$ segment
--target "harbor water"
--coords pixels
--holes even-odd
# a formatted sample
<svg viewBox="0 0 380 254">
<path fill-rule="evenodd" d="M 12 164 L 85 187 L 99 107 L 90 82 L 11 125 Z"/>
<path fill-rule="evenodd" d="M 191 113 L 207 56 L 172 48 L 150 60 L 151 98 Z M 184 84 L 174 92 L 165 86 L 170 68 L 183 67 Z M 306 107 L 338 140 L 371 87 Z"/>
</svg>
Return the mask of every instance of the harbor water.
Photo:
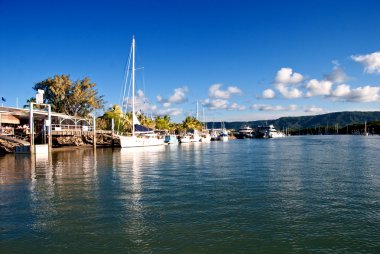
<svg viewBox="0 0 380 254">
<path fill-rule="evenodd" d="M 135 149 L 85 149 L 56 151 L 47 157 L 20 155 L 5 155 L 0 157 L 0 253 L 84 253 L 93 252 L 116 253 L 302 253 L 307 252 L 340 253 L 346 252 L 380 253 L 380 136 L 348 136 L 304 136 L 265 140 L 233 140 L 225 142 L 173 145 Z"/>
</svg>

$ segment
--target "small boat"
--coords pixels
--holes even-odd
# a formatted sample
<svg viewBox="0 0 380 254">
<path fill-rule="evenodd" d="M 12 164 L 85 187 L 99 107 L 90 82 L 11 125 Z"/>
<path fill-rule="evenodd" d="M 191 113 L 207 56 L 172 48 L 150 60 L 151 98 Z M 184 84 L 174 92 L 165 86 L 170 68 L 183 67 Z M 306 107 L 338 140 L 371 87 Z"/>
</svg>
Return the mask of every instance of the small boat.
<svg viewBox="0 0 380 254">
<path fill-rule="evenodd" d="M 197 130 L 188 130 L 190 131 L 181 137 L 180 138 L 180 142 L 183 143 L 193 143 L 200 142 L 201 140 L 201 136 L 199 135 Z"/>
<path fill-rule="evenodd" d="M 194 130 L 193 133 L 190 134 L 191 139 L 189 140 L 192 142 L 200 142 L 201 140 L 201 136 L 199 135 L 197 130 Z"/>
<path fill-rule="evenodd" d="M 218 135 L 217 131 L 216 131 L 213 129 L 212 128 L 210 132 L 211 140 L 212 141 L 217 141 L 218 139 Z"/>
<path fill-rule="evenodd" d="M 184 135 L 179 138 L 179 142 L 182 143 L 191 143 L 191 139 L 192 139 L 190 134 L 186 134 Z"/>
<path fill-rule="evenodd" d="M 164 141 L 165 143 L 170 144 L 178 144 L 179 140 L 178 142 L 178 139 L 176 135 L 166 135 Z"/>
<path fill-rule="evenodd" d="M 224 122 L 222 122 L 221 125 L 221 131 L 218 136 L 218 140 L 223 141 L 228 141 L 228 132 L 226 128 L 225 127 Z"/>
<path fill-rule="evenodd" d="M 210 142 L 211 140 L 211 135 L 208 133 L 203 133 L 199 136 L 201 136 L 201 142 Z"/>
<path fill-rule="evenodd" d="M 187 133 L 179 138 L 179 142 L 182 143 L 193 143 L 200 142 L 201 140 L 201 136 L 199 135 L 195 132 L 196 133 Z"/>
<path fill-rule="evenodd" d="M 265 126 L 258 126 L 258 127 L 256 131 L 255 138 L 274 138 L 285 137 L 285 134 L 279 131 L 277 131 L 273 125 L 267 125 Z"/>
<path fill-rule="evenodd" d="M 245 124 L 240 127 L 238 132 L 239 132 L 237 136 L 237 138 L 241 139 L 250 138 L 254 138 L 254 130 L 249 126 Z"/>
<path fill-rule="evenodd" d="M 228 141 L 228 133 L 226 129 L 221 129 L 223 130 L 219 133 L 218 140 L 223 141 L 223 142 Z"/>
</svg>

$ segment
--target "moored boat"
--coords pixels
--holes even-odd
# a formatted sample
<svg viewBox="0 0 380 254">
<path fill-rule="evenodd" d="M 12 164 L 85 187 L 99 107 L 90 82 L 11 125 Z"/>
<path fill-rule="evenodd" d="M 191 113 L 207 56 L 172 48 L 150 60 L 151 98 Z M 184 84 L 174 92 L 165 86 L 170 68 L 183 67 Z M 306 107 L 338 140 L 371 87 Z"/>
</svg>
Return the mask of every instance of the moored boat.
<svg viewBox="0 0 380 254">
<path fill-rule="evenodd" d="M 164 145 L 164 139 L 158 136 L 153 130 L 140 125 L 140 124 L 135 113 L 135 71 L 135 40 L 133 36 L 131 49 L 132 65 L 131 81 L 132 91 L 132 132 L 130 136 L 119 135 L 120 142 L 120 146 L 123 148 L 140 147 L 151 146 Z M 126 84 L 129 82 L 125 82 L 125 86 Z M 124 96 L 123 101 L 124 103 Z"/>
<path fill-rule="evenodd" d="M 254 130 L 249 126 L 245 124 L 243 125 L 239 128 L 238 135 L 236 137 L 240 139 L 251 138 L 255 137 L 254 136 Z"/>
<path fill-rule="evenodd" d="M 281 132 L 276 130 L 274 126 L 275 125 L 266 125 L 264 126 L 258 126 L 255 134 L 255 138 L 274 138 L 285 137 L 285 134 Z"/>
<path fill-rule="evenodd" d="M 176 135 L 171 135 L 169 134 L 165 136 L 164 142 L 168 144 L 178 144 L 179 141 Z"/>
<path fill-rule="evenodd" d="M 226 129 L 221 129 L 223 130 L 219 133 L 218 140 L 226 142 L 224 141 L 228 141 L 228 133 Z"/>
<path fill-rule="evenodd" d="M 182 135 L 179 139 L 179 142 L 182 143 L 191 143 L 191 135 L 189 134 L 184 134 L 186 135 Z"/>
</svg>

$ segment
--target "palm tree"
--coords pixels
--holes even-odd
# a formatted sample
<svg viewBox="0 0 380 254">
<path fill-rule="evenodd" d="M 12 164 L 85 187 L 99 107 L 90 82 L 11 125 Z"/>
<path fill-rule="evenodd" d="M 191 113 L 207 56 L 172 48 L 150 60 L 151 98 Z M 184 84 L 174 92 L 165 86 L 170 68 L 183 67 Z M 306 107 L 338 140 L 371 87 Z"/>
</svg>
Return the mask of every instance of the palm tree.
<svg viewBox="0 0 380 254">
<path fill-rule="evenodd" d="M 189 116 L 187 117 L 186 117 L 182 124 L 184 128 L 184 129 L 188 130 L 186 129 L 200 130 L 198 131 L 202 130 L 202 123 L 194 117 Z"/>
</svg>

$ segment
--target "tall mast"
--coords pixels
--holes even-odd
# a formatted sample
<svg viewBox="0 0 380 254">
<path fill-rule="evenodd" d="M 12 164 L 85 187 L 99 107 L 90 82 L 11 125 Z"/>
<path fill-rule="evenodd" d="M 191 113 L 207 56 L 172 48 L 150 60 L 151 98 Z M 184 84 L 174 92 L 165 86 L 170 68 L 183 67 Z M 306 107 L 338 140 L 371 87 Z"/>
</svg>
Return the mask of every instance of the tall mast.
<svg viewBox="0 0 380 254">
<path fill-rule="evenodd" d="M 199 116 L 198 111 L 198 99 L 196 102 L 196 118 L 198 121 Z"/>
<path fill-rule="evenodd" d="M 133 35 L 132 44 L 132 77 L 131 75 L 132 83 L 132 136 L 135 136 L 135 125 L 134 120 L 136 116 L 135 115 L 135 39 Z"/>
<path fill-rule="evenodd" d="M 204 108 L 202 105 L 202 111 L 203 121 L 204 129 L 208 129 L 206 128 L 205 117 Z"/>
</svg>

